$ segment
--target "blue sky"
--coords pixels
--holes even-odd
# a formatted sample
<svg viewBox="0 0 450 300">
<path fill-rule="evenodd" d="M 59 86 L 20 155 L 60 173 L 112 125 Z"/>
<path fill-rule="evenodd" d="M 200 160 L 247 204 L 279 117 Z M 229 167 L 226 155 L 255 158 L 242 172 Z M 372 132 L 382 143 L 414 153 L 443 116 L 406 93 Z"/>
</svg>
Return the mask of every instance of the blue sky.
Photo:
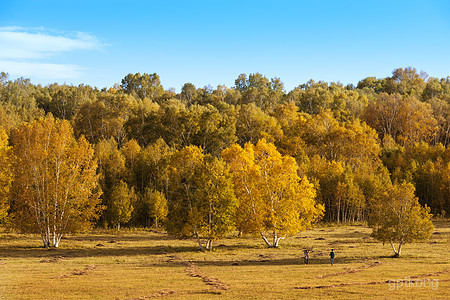
<svg viewBox="0 0 450 300">
<path fill-rule="evenodd" d="M 118 83 L 128 73 L 158 73 L 165 89 L 172 87 L 179 91 L 184 83 L 190 82 L 199 87 L 223 84 L 231 88 L 239 74 L 261 73 L 269 78 L 278 77 L 284 82 L 287 91 L 311 79 L 355 84 L 367 76 L 388 77 L 395 68 L 412 66 L 434 77 L 446 77 L 450 75 L 450 1 L 267 1 L 173 1 L 169 0 L 153 1 L 94 1 L 17 1 L 3 0 L 0 10 L 0 70 L 9 73 L 11 78 L 25 77 L 44 85 L 56 82 L 78 85 L 82 83 L 103 88 Z"/>
</svg>

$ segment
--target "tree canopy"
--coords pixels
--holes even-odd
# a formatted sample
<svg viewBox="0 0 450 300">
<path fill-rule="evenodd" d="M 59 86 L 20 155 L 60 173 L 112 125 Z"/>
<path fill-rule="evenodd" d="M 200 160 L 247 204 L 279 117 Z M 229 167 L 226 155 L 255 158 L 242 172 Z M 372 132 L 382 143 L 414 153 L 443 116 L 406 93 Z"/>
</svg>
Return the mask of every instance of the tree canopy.
<svg viewBox="0 0 450 300">
<path fill-rule="evenodd" d="M 33 212 L 31 199 L 52 203 L 56 209 L 52 214 L 58 219 L 62 198 L 73 204 L 73 221 L 61 226 L 67 232 L 91 225 L 110 227 L 162 225 L 177 236 L 198 236 L 199 246 L 206 240 L 206 248 L 212 247 L 212 241 L 237 228 L 243 232 L 262 233 L 268 244 L 276 246 L 281 238 L 308 227 L 322 215 L 324 221 L 348 223 L 368 221 L 375 203 L 381 203 L 387 187 L 397 187 L 404 182 L 415 189 L 402 187 L 423 207 L 427 206 L 434 215 L 446 217 L 450 209 L 450 77 L 436 78 L 410 67 L 394 69 L 391 76 L 384 78 L 364 77 L 356 85 L 311 80 L 287 91 L 280 77 L 268 78 L 260 73 L 240 74 L 230 88 L 224 85 L 199 87 L 187 81 L 178 94 L 173 88 L 165 89 L 157 73 L 130 73 L 111 88 L 98 89 L 87 85 L 35 85 L 27 78 L 10 79 L 6 73 L 0 73 L 0 219 L 24 231 L 41 232 L 46 245 L 55 245 L 60 233 L 47 234 L 28 217 L 43 219 L 39 212 Z M 84 176 L 91 179 L 73 190 L 67 187 Z M 54 189 L 42 189 L 44 182 Z M 61 168 L 56 176 L 55 165 Z M 81 193 L 77 199 L 72 193 Z M 268 234 L 275 238 L 269 242 Z"/>
<path fill-rule="evenodd" d="M 369 224 L 373 229 L 372 236 L 381 241 L 390 243 L 396 256 L 400 256 L 402 247 L 406 243 L 426 241 L 432 233 L 434 228 L 431 219 L 430 209 L 427 206 L 423 207 L 418 203 L 418 199 L 414 195 L 414 188 L 413 184 L 403 183 L 387 186 L 385 191 L 376 199 L 372 202 L 372 212 L 369 220 Z M 399 243 L 396 250 L 394 243 Z"/>
<path fill-rule="evenodd" d="M 99 192 L 96 188 L 98 184 L 97 164 L 94 158 L 94 152 L 91 146 L 84 137 L 75 140 L 70 124 L 66 121 L 49 118 L 35 120 L 29 124 L 22 124 L 12 133 L 12 139 L 14 158 L 13 164 L 14 170 L 12 211 L 13 215 L 13 225 L 24 232 L 36 232 L 40 234 L 45 247 L 58 247 L 60 240 L 65 233 L 88 228 L 92 225 L 91 221 L 97 217 L 100 210 L 99 203 Z"/>
</svg>

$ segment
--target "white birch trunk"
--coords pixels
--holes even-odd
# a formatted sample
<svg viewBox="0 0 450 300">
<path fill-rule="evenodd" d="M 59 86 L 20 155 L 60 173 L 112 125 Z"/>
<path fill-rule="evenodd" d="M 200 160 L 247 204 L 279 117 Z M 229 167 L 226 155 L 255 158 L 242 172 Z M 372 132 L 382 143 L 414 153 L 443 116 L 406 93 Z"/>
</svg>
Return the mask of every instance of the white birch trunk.
<svg viewBox="0 0 450 300">
<path fill-rule="evenodd" d="M 213 241 L 210 239 L 208 239 L 206 243 L 206 247 L 205 247 L 206 249 L 211 251 L 212 249 Z"/>
<path fill-rule="evenodd" d="M 203 251 L 203 246 L 201 242 L 200 238 L 196 229 L 196 227 L 194 227 L 195 233 L 195 234 L 199 247 L 200 250 Z"/>
<path fill-rule="evenodd" d="M 260 234 L 266 244 L 269 248 L 273 247 L 272 245 L 267 239 L 264 235 L 262 231 L 260 231 Z"/>
<path fill-rule="evenodd" d="M 403 241 L 400 241 L 398 248 L 398 250 L 395 249 L 395 246 L 392 240 L 390 240 L 390 243 L 394 252 L 394 256 L 396 257 L 400 257 L 402 244 L 403 244 Z"/>
<path fill-rule="evenodd" d="M 285 236 L 281 237 L 277 237 L 277 238 L 274 243 L 273 247 L 276 248 L 278 247 L 279 243 L 280 240 L 285 239 Z"/>
</svg>

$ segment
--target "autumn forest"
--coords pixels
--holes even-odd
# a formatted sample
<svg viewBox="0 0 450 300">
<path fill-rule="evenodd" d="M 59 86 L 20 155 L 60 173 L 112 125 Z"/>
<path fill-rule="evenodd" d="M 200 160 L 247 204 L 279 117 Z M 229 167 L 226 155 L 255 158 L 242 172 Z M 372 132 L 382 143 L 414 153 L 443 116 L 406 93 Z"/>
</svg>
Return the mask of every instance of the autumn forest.
<svg viewBox="0 0 450 300">
<path fill-rule="evenodd" d="M 190 83 L 184 84 L 180 93 L 164 88 L 157 74 L 129 74 L 113 87 L 101 90 L 87 85 L 34 85 L 27 78 L 12 79 L 3 72 L 0 79 L 0 224 L 18 231 L 39 233 L 46 247 L 57 247 L 64 233 L 84 231 L 91 228 L 158 227 L 178 237 L 194 237 L 201 248 L 211 249 L 213 241 L 233 231 L 260 235 L 267 247 L 275 247 L 285 237 L 311 227 L 316 222 L 345 223 L 368 222 L 379 241 L 393 241 L 385 221 L 400 211 L 413 232 L 407 237 L 396 236 L 393 240 L 402 243 L 428 237 L 432 230 L 430 216 L 447 217 L 450 209 L 450 78 L 434 78 L 411 67 L 395 69 L 388 78 L 366 77 L 355 86 L 311 80 L 287 92 L 280 78 L 267 78 L 261 74 L 239 75 L 233 87 L 220 86 L 199 88 Z"/>
</svg>

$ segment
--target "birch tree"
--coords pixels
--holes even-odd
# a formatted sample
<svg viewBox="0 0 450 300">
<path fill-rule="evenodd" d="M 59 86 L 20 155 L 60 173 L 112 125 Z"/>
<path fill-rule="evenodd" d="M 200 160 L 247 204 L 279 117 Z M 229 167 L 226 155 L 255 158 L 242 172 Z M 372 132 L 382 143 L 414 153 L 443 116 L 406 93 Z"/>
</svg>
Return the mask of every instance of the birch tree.
<svg viewBox="0 0 450 300">
<path fill-rule="evenodd" d="M 169 210 L 166 225 L 168 232 L 179 236 L 194 236 L 198 242 L 199 248 L 203 250 L 202 238 L 206 240 L 206 249 L 211 249 L 213 240 L 224 235 L 234 228 L 234 215 L 236 202 L 232 186 L 231 177 L 224 162 L 204 155 L 201 149 L 195 146 L 188 146 L 173 154 L 169 166 L 169 175 L 170 181 L 168 203 Z"/>
<path fill-rule="evenodd" d="M 147 187 L 144 194 L 144 200 L 148 207 L 148 215 L 155 220 L 154 221 L 155 228 L 159 228 L 160 223 L 166 219 L 168 212 L 168 207 L 167 200 L 163 193 L 160 192 Z"/>
<path fill-rule="evenodd" d="M 373 229 L 372 236 L 383 243 L 389 242 L 394 252 L 394 256 L 398 258 L 401 254 L 402 246 L 406 243 L 420 242 L 425 241 L 430 237 L 434 229 L 431 219 L 430 209 L 426 206 L 424 207 L 419 204 L 418 198 L 414 196 L 414 186 L 409 183 L 402 183 L 388 186 L 384 192 L 380 194 L 378 198 L 373 201 L 372 206 L 372 212 L 369 219 L 369 224 Z M 397 249 L 394 243 L 398 243 Z"/>
<path fill-rule="evenodd" d="M 281 155 L 273 144 L 268 143 L 263 138 L 255 145 L 247 143 L 243 149 L 237 144 L 223 151 L 222 156 L 229 165 L 232 173 L 235 193 L 238 200 L 238 207 L 236 216 L 238 229 L 244 232 L 259 233 L 268 247 L 278 247 L 279 241 L 289 235 L 311 227 L 313 222 L 321 217 L 324 209 L 323 205 L 315 203 L 315 189 L 305 176 L 301 180 L 297 174 L 298 167 L 293 157 Z M 272 237 L 272 242 L 266 237 L 268 232 Z"/>
<path fill-rule="evenodd" d="M 93 157 L 93 149 L 83 136 L 77 140 L 74 138 L 72 128 L 68 121 L 59 121 L 49 117 L 19 126 L 12 136 L 14 160 L 13 201 L 12 207 L 13 215 L 13 223 L 20 231 L 40 233 L 44 247 L 58 247 L 61 239 L 66 233 L 89 228 L 92 220 L 98 217 L 100 192 L 96 189 L 98 185 L 98 177 L 96 173 L 97 164 Z"/>
<path fill-rule="evenodd" d="M 212 250 L 213 245 L 213 241 L 224 236 L 228 233 L 235 229 L 235 221 L 234 219 L 237 206 L 237 201 L 233 190 L 232 177 L 226 164 L 223 160 L 209 156 L 205 156 L 198 179 L 199 187 L 196 192 L 196 197 L 201 200 L 200 210 L 202 214 L 201 222 L 199 224 L 199 230 L 203 236 L 207 238 L 206 245 L 206 250 Z"/>
<path fill-rule="evenodd" d="M 133 188 L 130 189 L 126 183 L 121 180 L 118 184 L 113 187 L 111 193 L 109 201 L 108 214 L 109 219 L 111 223 L 117 226 L 117 230 L 120 231 L 121 224 L 129 222 L 132 216 L 132 213 L 134 209 L 133 203 L 137 202 L 136 201 L 136 195 Z"/>
</svg>

